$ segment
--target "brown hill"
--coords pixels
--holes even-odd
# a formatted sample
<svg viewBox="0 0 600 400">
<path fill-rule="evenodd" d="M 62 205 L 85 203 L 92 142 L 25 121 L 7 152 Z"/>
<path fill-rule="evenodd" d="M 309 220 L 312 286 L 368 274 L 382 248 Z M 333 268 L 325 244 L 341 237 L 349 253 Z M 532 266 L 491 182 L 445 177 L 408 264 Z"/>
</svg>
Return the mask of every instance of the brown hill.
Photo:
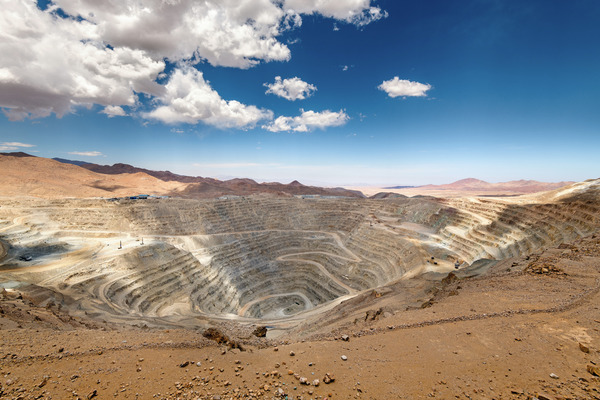
<svg viewBox="0 0 600 400">
<path fill-rule="evenodd" d="M 19 154 L 0 155 L 0 194 L 4 196 L 30 196 L 50 198 L 67 197 L 120 197 L 138 194 L 164 195 L 189 198 L 212 198 L 227 195 L 250 195 L 260 193 L 279 195 L 307 195 L 340 196 L 361 198 L 365 196 L 360 192 L 337 188 L 326 188 L 307 186 L 295 181 L 290 184 L 272 183 L 260 184 L 251 179 L 232 179 L 225 182 L 210 178 L 183 176 L 167 171 L 154 171 L 136 167 L 126 164 L 116 164 L 112 166 L 105 166 L 90 164 L 79 166 L 50 159 Z"/>
<path fill-rule="evenodd" d="M 404 198 L 408 197 L 404 195 L 391 192 L 379 192 L 369 197 L 371 199 L 384 199 L 393 198 L 395 199 L 400 198 Z"/>
<path fill-rule="evenodd" d="M 449 184 L 435 185 L 430 184 L 428 185 L 419 186 L 419 188 L 425 188 L 448 189 L 483 188 L 487 188 L 493 185 L 485 181 L 474 178 L 467 178 Z"/>
<path fill-rule="evenodd" d="M 0 155 L 0 195 L 5 196 L 30 196 L 48 198 L 71 197 L 118 197 L 141 193 L 148 194 L 164 194 L 175 190 L 183 185 L 178 182 L 166 182 L 143 173 L 125 174 L 115 176 L 99 174 L 77 166 L 45 158 L 7 155 Z"/>
</svg>

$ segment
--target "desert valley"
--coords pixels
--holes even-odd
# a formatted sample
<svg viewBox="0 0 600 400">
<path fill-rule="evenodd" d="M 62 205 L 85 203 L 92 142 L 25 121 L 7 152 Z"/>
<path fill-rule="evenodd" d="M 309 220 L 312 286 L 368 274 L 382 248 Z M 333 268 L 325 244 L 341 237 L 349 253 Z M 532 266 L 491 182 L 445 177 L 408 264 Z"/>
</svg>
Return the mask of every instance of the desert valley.
<svg viewBox="0 0 600 400">
<path fill-rule="evenodd" d="M 0 199 L 0 333 L 0 366 L 2 375 L 0 393 L 7 398 L 188 398 L 192 399 L 265 398 L 312 399 L 359 398 L 418 398 L 522 399 L 599 398 L 600 260 L 600 179 L 544 187 L 539 183 L 519 196 L 504 186 L 474 194 L 472 184 L 460 194 L 454 184 L 448 197 L 381 192 L 368 198 L 358 191 L 309 187 L 299 184 L 261 184 L 248 180 L 200 182 L 200 178 L 159 179 L 154 171 L 99 172 L 55 160 L 8 154 L 0 156 L 2 195 Z"/>
</svg>

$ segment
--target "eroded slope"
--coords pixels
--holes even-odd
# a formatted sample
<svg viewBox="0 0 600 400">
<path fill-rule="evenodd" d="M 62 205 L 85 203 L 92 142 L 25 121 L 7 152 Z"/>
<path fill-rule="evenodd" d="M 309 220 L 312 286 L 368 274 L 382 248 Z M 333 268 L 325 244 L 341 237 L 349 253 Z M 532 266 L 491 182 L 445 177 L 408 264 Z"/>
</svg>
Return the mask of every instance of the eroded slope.
<svg viewBox="0 0 600 400">
<path fill-rule="evenodd" d="M 401 198 L 384 200 L 303 198 L 278 199 L 261 197 L 202 200 L 161 199 L 113 202 L 104 200 L 2 200 L 0 211 L 0 239 L 3 243 L 0 273 L 4 281 L 28 282 L 60 293 L 71 313 L 131 323 L 197 325 L 213 318 L 255 322 L 259 319 L 286 326 L 318 315 L 367 290 L 428 272 L 445 272 L 468 268 L 481 259 L 499 260 L 529 253 L 537 249 L 575 239 L 597 231 L 600 223 L 599 181 L 591 181 L 546 195 L 504 199 L 481 198 L 451 199 Z"/>
</svg>

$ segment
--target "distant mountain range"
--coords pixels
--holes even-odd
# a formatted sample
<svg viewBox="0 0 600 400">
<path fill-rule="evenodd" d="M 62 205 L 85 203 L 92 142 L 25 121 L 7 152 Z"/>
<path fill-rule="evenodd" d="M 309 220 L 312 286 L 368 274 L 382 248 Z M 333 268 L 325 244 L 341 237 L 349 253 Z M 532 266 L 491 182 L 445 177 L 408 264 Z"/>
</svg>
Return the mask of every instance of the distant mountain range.
<svg viewBox="0 0 600 400">
<path fill-rule="evenodd" d="M 101 165 L 90 163 L 85 163 L 80 165 L 81 167 L 97 173 L 115 175 L 129 173 L 135 173 L 142 172 L 155 177 L 164 181 L 173 181 L 187 183 L 204 183 L 208 182 L 213 183 L 220 182 L 219 180 L 197 176 L 197 177 L 188 176 L 176 174 L 169 171 L 157 171 L 145 169 L 122 163 L 118 163 L 111 165 Z"/>
<path fill-rule="evenodd" d="M 62 196 L 85 197 L 118 197 L 143 193 L 190 198 L 211 198 L 226 195 L 236 195 L 269 194 L 278 196 L 305 195 L 338 196 L 361 198 L 365 197 L 361 192 L 342 188 L 330 188 L 307 186 L 295 180 L 289 184 L 275 183 L 258 183 L 251 179 L 234 179 L 223 181 L 211 178 L 186 176 L 175 174 L 169 171 L 155 171 L 120 163 L 111 166 L 64 159 L 48 159 L 21 153 L 0 153 L 0 168 L 3 172 L 0 176 L 0 185 L 6 184 L 5 194 L 28 195 L 47 197 Z M 57 189 L 57 193 L 53 193 L 53 189 Z"/>
<path fill-rule="evenodd" d="M 489 192 L 506 191 L 512 191 L 522 193 L 531 193 L 556 189 L 574 183 L 571 181 L 565 181 L 552 183 L 542 182 L 531 180 L 520 180 L 495 183 L 491 183 L 481 180 L 473 178 L 467 178 L 449 184 L 439 185 L 428 185 L 420 186 L 419 189 L 444 190 Z"/>
<path fill-rule="evenodd" d="M 21 152 L 0 153 L 1 170 L 0 181 L 9 185 L 2 187 L 5 194 L 36 195 L 53 197 L 53 190 L 57 190 L 56 196 L 91 197 L 109 197 L 145 193 L 190 198 L 212 198 L 227 195 L 249 195 L 262 193 L 279 196 L 304 195 L 338 196 L 364 198 L 364 194 L 360 191 L 341 188 L 329 188 L 304 185 L 297 181 L 286 184 L 276 182 L 268 183 L 259 183 L 249 178 L 238 178 L 222 181 L 217 179 L 198 176 L 188 176 L 176 174 L 169 171 L 156 171 L 121 163 L 110 165 L 103 165 L 61 158 L 49 159 L 34 156 Z M 384 188 L 391 191 L 377 194 L 371 198 L 384 198 L 421 195 L 442 197 L 447 196 L 482 195 L 518 195 L 553 190 L 574 182 L 547 183 L 530 180 L 521 180 L 497 183 L 491 183 L 473 178 L 467 178 L 449 184 L 416 186 L 396 186 Z"/>
<path fill-rule="evenodd" d="M 448 184 L 437 185 L 407 186 L 397 186 L 385 188 L 386 189 L 398 191 L 398 193 L 412 196 L 418 194 L 438 196 L 443 196 L 447 193 L 468 193 L 472 195 L 484 195 L 491 194 L 512 195 L 533 193 L 552 190 L 575 183 L 571 181 L 566 181 L 549 183 L 530 180 L 520 180 L 496 183 L 491 183 L 481 180 L 473 178 L 467 178 Z"/>
<path fill-rule="evenodd" d="M 226 194 L 235 195 L 247 195 L 255 193 L 283 193 L 297 195 L 306 194 L 354 197 L 364 197 L 363 193 L 340 188 L 326 188 L 304 185 L 297 181 L 286 184 L 276 182 L 272 183 L 259 183 L 249 178 L 238 178 L 222 181 L 216 179 L 197 176 L 195 177 L 176 174 L 169 171 L 155 171 L 137 167 L 128 164 L 118 163 L 111 166 L 88 163 L 81 165 L 81 167 L 97 173 L 115 175 L 120 174 L 141 172 L 167 182 L 173 181 L 190 184 L 178 195 L 186 197 L 212 197 Z"/>
<path fill-rule="evenodd" d="M 60 158 L 51 158 L 54 160 L 58 161 L 62 163 L 70 164 L 78 166 L 82 166 L 87 164 L 91 164 L 89 162 L 73 160 L 71 160 Z"/>
</svg>

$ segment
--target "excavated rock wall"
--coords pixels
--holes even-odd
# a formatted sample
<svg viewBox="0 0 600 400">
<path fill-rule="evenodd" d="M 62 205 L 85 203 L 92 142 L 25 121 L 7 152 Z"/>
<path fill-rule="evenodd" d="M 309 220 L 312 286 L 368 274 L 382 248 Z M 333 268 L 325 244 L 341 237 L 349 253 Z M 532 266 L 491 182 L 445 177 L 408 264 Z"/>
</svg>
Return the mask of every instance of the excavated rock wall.
<svg viewBox="0 0 600 400">
<path fill-rule="evenodd" d="M 0 237 L 6 253 L 0 263 L 0 279 L 33 283 L 60 293 L 77 305 L 75 311 L 102 318 L 109 316 L 124 319 L 161 318 L 165 319 L 207 316 L 247 319 L 279 319 L 302 313 L 419 272 L 453 270 L 455 265 L 468 265 L 480 259 L 502 259 L 520 255 L 596 232 L 600 225 L 600 205 L 597 182 L 586 189 L 585 194 L 543 201 L 533 198 L 524 200 L 483 198 L 443 199 L 404 198 L 373 200 L 362 199 L 238 198 L 223 200 L 200 200 L 165 199 L 112 201 L 102 200 L 0 200 Z M 34 254 L 33 260 L 25 261 L 23 255 Z"/>
</svg>

